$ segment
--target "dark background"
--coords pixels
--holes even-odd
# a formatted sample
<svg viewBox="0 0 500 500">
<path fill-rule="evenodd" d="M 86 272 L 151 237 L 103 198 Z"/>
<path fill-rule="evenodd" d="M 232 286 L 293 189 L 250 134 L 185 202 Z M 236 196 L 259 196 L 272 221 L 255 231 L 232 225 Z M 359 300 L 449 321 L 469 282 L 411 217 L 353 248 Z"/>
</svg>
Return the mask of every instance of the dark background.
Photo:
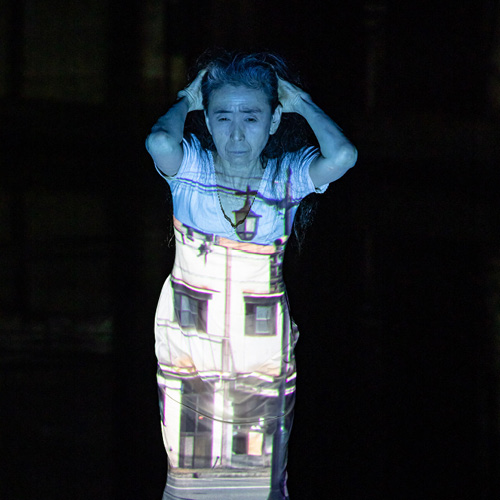
<svg viewBox="0 0 500 500">
<path fill-rule="evenodd" d="M 163 0 L 0 0 L 0 247 L 0 453 L 2 461 L 1 499 L 160 499 L 165 479 L 166 459 L 161 440 L 156 395 L 153 319 L 160 288 L 170 269 L 174 252 L 169 246 L 166 188 L 142 145 L 149 129 L 186 81 L 187 70 L 203 50 L 216 45 L 234 48 L 278 50 L 296 66 L 312 96 L 341 126 L 360 151 L 358 165 L 320 197 L 319 211 L 302 253 L 290 246 L 285 267 L 293 313 L 300 327 L 298 395 L 289 461 L 291 499 L 486 500 L 499 499 L 500 241 L 499 161 L 500 157 L 500 8 L 497 0 L 395 1 Z"/>
</svg>

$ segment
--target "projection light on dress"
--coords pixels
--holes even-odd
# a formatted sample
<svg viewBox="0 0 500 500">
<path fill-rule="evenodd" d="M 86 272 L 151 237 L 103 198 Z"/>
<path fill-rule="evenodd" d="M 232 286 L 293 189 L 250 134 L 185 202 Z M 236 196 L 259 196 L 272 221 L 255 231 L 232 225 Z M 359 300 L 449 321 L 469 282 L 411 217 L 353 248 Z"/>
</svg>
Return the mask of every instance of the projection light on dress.
<svg viewBox="0 0 500 500">
<path fill-rule="evenodd" d="M 250 199 L 250 193 L 248 188 L 244 206 L 240 209 L 234 211 L 235 219 L 237 222 L 236 232 L 240 239 L 244 241 L 251 241 L 257 233 L 258 221 L 261 216 L 251 210 L 252 202 Z"/>
</svg>

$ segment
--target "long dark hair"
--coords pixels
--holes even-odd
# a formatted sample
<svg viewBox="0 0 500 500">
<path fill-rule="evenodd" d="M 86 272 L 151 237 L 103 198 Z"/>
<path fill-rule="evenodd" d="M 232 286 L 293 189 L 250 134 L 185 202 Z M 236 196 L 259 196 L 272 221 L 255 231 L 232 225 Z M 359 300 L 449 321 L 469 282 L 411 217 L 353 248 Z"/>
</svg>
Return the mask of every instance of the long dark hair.
<svg viewBox="0 0 500 500">
<path fill-rule="evenodd" d="M 207 109 L 211 93 L 225 85 L 242 85 L 252 89 L 262 90 L 268 98 L 272 113 L 279 104 L 278 89 L 278 77 L 303 88 L 303 84 L 297 73 L 292 71 L 286 61 L 276 53 L 268 52 L 247 53 L 227 51 L 223 49 L 216 49 L 205 52 L 200 56 L 190 72 L 190 78 L 194 79 L 200 70 L 207 69 L 202 81 L 203 106 Z M 275 176 L 279 176 L 281 165 L 281 158 L 285 153 L 297 151 L 309 145 L 316 145 L 315 137 L 304 118 L 294 113 L 287 113 L 282 115 L 280 126 L 270 138 L 261 154 L 262 164 L 265 165 L 269 159 L 277 159 Z M 310 195 L 302 201 L 296 214 L 293 231 L 300 251 L 307 227 L 312 223 L 316 205 L 316 197 Z M 187 136 L 194 132 L 204 148 L 214 151 L 215 146 L 204 119 L 203 112 L 193 112 L 188 115 L 185 130 Z"/>
</svg>

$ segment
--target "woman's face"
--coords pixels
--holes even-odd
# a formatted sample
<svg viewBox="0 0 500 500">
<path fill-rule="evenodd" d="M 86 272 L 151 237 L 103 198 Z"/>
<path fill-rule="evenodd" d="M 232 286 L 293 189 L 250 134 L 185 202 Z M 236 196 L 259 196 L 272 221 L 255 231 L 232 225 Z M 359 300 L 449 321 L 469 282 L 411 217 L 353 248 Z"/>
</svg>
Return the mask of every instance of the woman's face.
<svg viewBox="0 0 500 500">
<path fill-rule="evenodd" d="M 269 138 L 278 128 L 281 116 L 281 110 L 280 106 L 272 113 L 268 98 L 262 90 L 251 89 L 245 86 L 226 85 L 212 92 L 208 101 L 208 107 L 205 111 L 206 124 L 212 137 L 219 156 L 224 166 L 235 168 L 247 168 L 254 167 L 260 160 L 260 156 Z"/>
</svg>

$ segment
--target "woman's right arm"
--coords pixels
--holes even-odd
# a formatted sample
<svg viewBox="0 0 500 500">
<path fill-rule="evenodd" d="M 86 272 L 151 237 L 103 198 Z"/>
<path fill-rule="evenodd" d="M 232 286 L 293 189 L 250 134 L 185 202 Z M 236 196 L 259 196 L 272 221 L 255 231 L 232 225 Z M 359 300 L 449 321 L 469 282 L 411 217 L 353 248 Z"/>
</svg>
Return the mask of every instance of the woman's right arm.
<svg viewBox="0 0 500 500">
<path fill-rule="evenodd" d="M 146 149 L 152 157 L 158 169 L 167 175 L 172 176 L 176 174 L 182 162 L 183 156 L 182 142 L 185 122 L 188 112 L 203 109 L 201 91 L 201 81 L 205 70 L 199 72 L 194 81 L 185 89 L 178 93 L 179 100 L 156 122 L 146 140 Z"/>
<path fill-rule="evenodd" d="M 184 97 L 178 101 L 156 122 L 146 140 L 146 148 L 153 159 L 158 169 L 167 175 L 172 176 L 176 174 L 182 162 L 183 156 L 182 142 L 185 120 L 190 107 L 187 98 Z"/>
</svg>

